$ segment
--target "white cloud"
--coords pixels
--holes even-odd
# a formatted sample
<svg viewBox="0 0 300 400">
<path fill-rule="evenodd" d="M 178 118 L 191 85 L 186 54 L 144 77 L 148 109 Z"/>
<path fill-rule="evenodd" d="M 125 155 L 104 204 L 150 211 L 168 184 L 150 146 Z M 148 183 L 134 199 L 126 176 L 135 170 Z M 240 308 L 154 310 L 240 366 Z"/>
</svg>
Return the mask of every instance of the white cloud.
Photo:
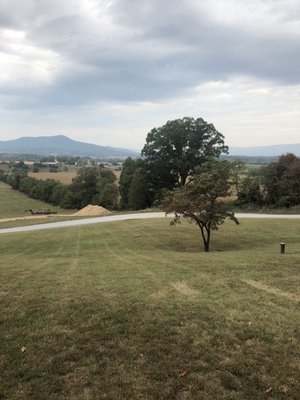
<svg viewBox="0 0 300 400">
<path fill-rule="evenodd" d="M 25 32 L 6 29 L 0 30 L 0 40 L 2 44 L 0 48 L 1 59 L 0 80 L 0 84 L 2 88 L 10 89 L 12 91 L 27 89 L 31 87 L 38 87 L 41 85 L 49 85 L 53 80 L 56 73 L 62 66 L 63 62 L 60 56 L 49 49 L 39 48 L 31 44 L 26 38 Z"/>
</svg>

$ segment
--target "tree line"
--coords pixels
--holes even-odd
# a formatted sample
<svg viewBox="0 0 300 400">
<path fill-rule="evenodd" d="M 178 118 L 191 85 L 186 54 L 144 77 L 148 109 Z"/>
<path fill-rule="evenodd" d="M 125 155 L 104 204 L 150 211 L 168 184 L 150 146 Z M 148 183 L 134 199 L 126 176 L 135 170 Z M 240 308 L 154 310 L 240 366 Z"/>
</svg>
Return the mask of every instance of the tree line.
<svg viewBox="0 0 300 400">
<path fill-rule="evenodd" d="M 247 172 L 244 164 L 240 162 L 233 163 L 233 167 L 239 170 L 240 177 L 235 179 L 237 190 L 237 205 L 254 205 L 258 207 L 265 206 L 275 208 L 288 208 L 300 204 L 300 158 L 291 153 L 280 155 L 278 160 L 260 168 L 252 169 Z"/>
<path fill-rule="evenodd" d="M 95 166 L 89 167 L 81 167 L 70 185 L 67 185 L 52 179 L 41 180 L 28 176 L 28 170 L 20 168 L 15 168 L 9 174 L 0 173 L 0 180 L 10 185 L 13 189 L 21 192 L 34 199 L 41 200 L 59 207 L 67 209 L 79 209 L 89 204 L 99 204 L 106 208 L 113 209 L 117 208 L 118 204 L 118 187 L 116 183 L 116 178 L 113 172 L 108 169 Z"/>
</svg>

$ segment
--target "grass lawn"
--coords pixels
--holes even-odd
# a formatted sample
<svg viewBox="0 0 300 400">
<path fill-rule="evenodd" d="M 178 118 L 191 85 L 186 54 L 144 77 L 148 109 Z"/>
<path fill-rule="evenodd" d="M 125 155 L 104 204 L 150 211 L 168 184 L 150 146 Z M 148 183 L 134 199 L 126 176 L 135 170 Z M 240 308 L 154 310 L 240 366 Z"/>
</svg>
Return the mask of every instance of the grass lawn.
<svg viewBox="0 0 300 400">
<path fill-rule="evenodd" d="M 229 223 L 212 235 L 212 253 L 203 253 L 198 229 L 193 225 L 170 227 L 167 220 L 147 220 L 94 225 L 28 233 L 1 235 L 0 298 L 1 305 L 0 324 L 0 399 L 18 400 L 87 399 L 129 400 L 133 399 L 208 400 L 268 400 L 281 399 L 296 400 L 300 398 L 300 221 L 274 220 L 243 220 L 240 226 Z M 279 243 L 282 239 L 287 242 L 287 254 L 279 255 Z"/>
</svg>

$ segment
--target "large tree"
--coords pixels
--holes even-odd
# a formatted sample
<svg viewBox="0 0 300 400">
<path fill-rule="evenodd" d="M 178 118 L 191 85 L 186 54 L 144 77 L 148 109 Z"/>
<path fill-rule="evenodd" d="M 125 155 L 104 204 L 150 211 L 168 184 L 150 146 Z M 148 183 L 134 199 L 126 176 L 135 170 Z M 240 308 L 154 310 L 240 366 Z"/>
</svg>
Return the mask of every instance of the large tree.
<svg viewBox="0 0 300 400">
<path fill-rule="evenodd" d="M 169 121 L 161 127 L 152 129 L 148 134 L 146 139 L 146 143 L 141 152 L 150 168 L 153 165 L 159 165 L 162 171 L 168 172 L 171 176 L 171 181 L 174 180 L 178 186 L 184 186 L 187 182 L 188 176 L 194 173 L 195 168 L 212 157 L 217 157 L 222 153 L 228 153 L 228 148 L 224 143 L 224 137 L 221 133 L 217 131 L 213 125 L 208 123 L 201 118 L 194 119 L 186 116 L 185 118 Z"/>
<path fill-rule="evenodd" d="M 176 188 L 172 191 L 168 193 L 161 203 L 161 208 L 168 214 L 174 212 L 175 216 L 171 224 L 175 224 L 180 223 L 181 218 L 185 218 L 194 223 L 199 227 L 203 241 L 204 247 L 204 251 L 208 252 L 210 247 L 211 231 L 216 230 L 223 224 L 226 218 L 233 220 L 237 224 L 239 223 L 225 198 L 230 195 L 230 164 L 225 161 L 215 161 L 206 164 L 200 169 L 196 173 L 193 180 L 190 184 L 180 188 Z"/>
</svg>

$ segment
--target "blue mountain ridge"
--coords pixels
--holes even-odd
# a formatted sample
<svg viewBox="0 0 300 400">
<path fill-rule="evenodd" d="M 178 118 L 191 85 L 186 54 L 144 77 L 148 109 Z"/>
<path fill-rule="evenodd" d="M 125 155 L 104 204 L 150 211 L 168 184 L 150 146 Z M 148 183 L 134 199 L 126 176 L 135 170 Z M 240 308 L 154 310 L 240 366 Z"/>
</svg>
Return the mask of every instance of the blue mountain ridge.
<svg viewBox="0 0 300 400">
<path fill-rule="evenodd" d="M 53 136 L 27 137 L 22 137 L 17 139 L 5 141 L 0 141 L 0 153 L 28 154 L 55 155 L 91 156 L 92 157 L 103 157 L 107 158 L 112 157 L 119 157 L 123 158 L 128 157 L 138 157 L 139 153 L 135 151 L 127 149 L 107 146 L 103 146 L 77 141 L 69 138 L 63 135 L 57 135 Z"/>
</svg>

